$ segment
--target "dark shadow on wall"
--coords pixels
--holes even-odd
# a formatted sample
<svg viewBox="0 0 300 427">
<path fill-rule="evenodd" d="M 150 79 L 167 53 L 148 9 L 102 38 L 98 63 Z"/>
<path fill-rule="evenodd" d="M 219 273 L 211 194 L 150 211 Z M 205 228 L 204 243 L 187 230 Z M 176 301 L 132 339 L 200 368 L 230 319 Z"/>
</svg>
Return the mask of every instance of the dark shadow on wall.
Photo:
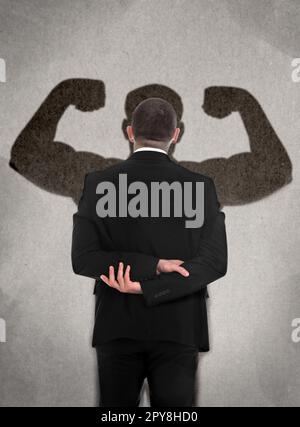
<svg viewBox="0 0 300 427">
<path fill-rule="evenodd" d="M 174 144 L 169 153 L 174 161 L 191 170 L 213 177 L 221 205 L 240 205 L 259 200 L 271 194 L 292 181 L 292 164 L 284 147 L 257 100 L 247 91 L 239 88 L 218 86 L 205 88 L 202 107 L 205 113 L 218 119 L 222 119 L 234 112 L 239 113 L 249 138 L 250 151 L 235 154 L 227 158 L 213 158 L 201 161 L 179 161 L 174 158 Z M 85 151 L 77 151 L 70 145 L 54 140 L 58 124 L 67 108 L 72 105 L 81 111 L 86 112 L 97 110 L 105 106 L 105 87 L 103 81 L 84 79 L 70 79 L 61 82 L 53 89 L 29 122 L 21 132 L 12 147 L 11 152 L 10 166 L 27 179 L 47 191 L 72 198 L 77 205 L 81 194 L 85 174 L 95 170 L 102 170 L 123 160 L 118 158 L 105 158 L 99 154 Z M 184 123 L 182 122 L 183 106 L 180 96 L 169 87 L 157 84 L 150 84 L 131 91 L 126 97 L 125 106 L 126 117 L 122 123 L 123 138 L 127 139 L 126 126 L 131 123 L 131 116 L 134 109 L 141 101 L 149 97 L 161 97 L 174 105 L 178 119 L 178 126 L 181 130 L 178 140 L 180 142 L 184 134 Z M 128 140 L 130 156 L 133 145 Z"/>
<path fill-rule="evenodd" d="M 241 205 L 259 200 L 273 193 L 292 181 L 292 164 L 284 147 L 257 100 L 248 92 L 240 88 L 214 86 L 205 89 L 202 107 L 205 113 L 218 119 L 222 119 L 234 112 L 239 113 L 249 138 L 250 151 L 238 153 L 226 158 L 213 158 L 201 161 L 178 161 L 174 156 L 175 145 L 171 146 L 170 155 L 174 161 L 190 170 L 213 177 L 221 205 Z M 58 124 L 67 108 L 72 105 L 82 112 L 87 112 L 97 110 L 105 106 L 105 87 L 103 81 L 84 79 L 69 79 L 58 84 L 50 93 L 29 122 L 21 132 L 12 147 L 9 165 L 16 171 L 30 181 L 49 192 L 69 197 L 77 204 L 81 195 L 85 174 L 97 170 L 102 170 L 123 160 L 118 158 L 105 158 L 99 154 L 85 151 L 77 151 L 70 145 L 54 140 Z M 183 106 L 180 96 L 169 87 L 157 84 L 151 84 L 135 89 L 127 95 L 125 103 L 126 118 L 122 121 L 122 129 L 125 139 L 127 139 L 126 126 L 130 124 L 133 110 L 143 100 L 150 97 L 160 97 L 171 103 L 176 110 L 178 121 L 177 125 L 181 130 L 178 141 L 180 142 L 184 134 L 184 123 L 182 122 Z M 132 151 L 132 145 L 129 141 L 129 156 Z M 99 378 L 95 378 L 97 385 Z"/>
</svg>

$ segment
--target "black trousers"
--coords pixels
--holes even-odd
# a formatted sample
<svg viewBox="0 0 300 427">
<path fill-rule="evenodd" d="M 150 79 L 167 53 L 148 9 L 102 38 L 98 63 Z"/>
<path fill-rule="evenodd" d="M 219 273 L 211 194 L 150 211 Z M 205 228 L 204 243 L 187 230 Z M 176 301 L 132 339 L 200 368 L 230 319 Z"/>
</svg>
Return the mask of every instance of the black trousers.
<svg viewBox="0 0 300 427">
<path fill-rule="evenodd" d="M 198 363 L 198 351 L 196 347 L 170 341 L 136 340 L 129 338 L 119 338 L 97 346 L 96 345 L 100 393 L 99 406 L 124 406 L 135 407 L 139 406 L 141 389 L 145 378 L 147 378 L 149 389 L 150 407 L 166 407 L 195 406 L 195 392 L 196 374 Z"/>
</svg>

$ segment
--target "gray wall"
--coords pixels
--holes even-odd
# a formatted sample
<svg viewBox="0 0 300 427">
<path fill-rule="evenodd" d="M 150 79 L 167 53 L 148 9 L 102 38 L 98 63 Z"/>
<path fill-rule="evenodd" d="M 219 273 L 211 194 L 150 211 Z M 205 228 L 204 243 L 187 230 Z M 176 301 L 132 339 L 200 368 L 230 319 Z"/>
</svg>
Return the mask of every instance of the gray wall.
<svg viewBox="0 0 300 427">
<path fill-rule="evenodd" d="M 185 135 L 176 149 L 176 159 L 199 161 L 218 156 L 226 157 L 249 150 L 248 137 L 239 115 L 235 113 L 219 121 L 205 114 L 201 108 L 204 88 L 213 85 L 239 86 L 251 92 L 259 101 L 287 151 L 293 164 L 293 182 L 266 197 L 253 203 L 225 207 L 229 252 L 228 274 L 217 283 L 210 286 L 209 312 L 211 351 L 199 358 L 197 406 L 298 406 L 300 401 L 300 344 L 292 340 L 292 320 L 300 317 L 299 214 L 299 184 L 300 84 L 292 80 L 291 59 L 300 56 L 300 7 L 297 1 L 164 0 L 80 1 L 1 0 L 1 29 L 0 56 L 6 60 L 7 82 L 0 83 L 1 105 L 1 145 L 0 170 L 1 200 L 0 317 L 6 321 L 6 342 L 0 342 L 0 406 L 93 406 L 97 399 L 96 357 L 91 342 L 94 308 L 93 281 L 73 274 L 70 261 L 72 217 L 77 208 L 72 199 L 44 191 L 9 168 L 10 150 L 19 133 L 54 86 L 66 77 L 100 78 L 106 85 L 106 106 L 99 111 L 84 113 L 69 107 L 59 124 L 55 140 L 66 142 L 78 150 L 86 150 L 106 156 L 124 158 L 128 157 L 128 144 L 121 130 L 126 94 L 136 88 L 151 83 L 167 85 L 180 94 L 184 108 Z M 146 383 L 143 392 L 142 406 L 149 406 Z"/>
</svg>

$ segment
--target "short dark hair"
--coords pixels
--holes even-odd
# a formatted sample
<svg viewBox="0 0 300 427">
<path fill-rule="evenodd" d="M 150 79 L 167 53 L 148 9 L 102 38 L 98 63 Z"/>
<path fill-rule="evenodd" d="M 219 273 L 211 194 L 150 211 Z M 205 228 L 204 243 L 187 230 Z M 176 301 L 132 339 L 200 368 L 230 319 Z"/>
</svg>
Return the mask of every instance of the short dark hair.
<svg viewBox="0 0 300 427">
<path fill-rule="evenodd" d="M 158 97 L 152 97 L 144 100 L 138 104 L 132 114 L 132 123 L 133 133 L 136 138 L 140 137 L 141 139 L 148 140 L 154 140 L 163 142 L 167 142 L 172 138 L 174 131 L 177 126 L 177 116 L 174 107 L 167 101 Z"/>
</svg>

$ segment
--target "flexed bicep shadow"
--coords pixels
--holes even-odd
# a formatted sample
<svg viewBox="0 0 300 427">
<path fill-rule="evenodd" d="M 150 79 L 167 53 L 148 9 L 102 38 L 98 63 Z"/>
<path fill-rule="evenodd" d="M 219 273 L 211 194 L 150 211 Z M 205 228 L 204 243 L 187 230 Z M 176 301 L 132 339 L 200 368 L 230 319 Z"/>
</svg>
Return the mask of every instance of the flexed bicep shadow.
<svg viewBox="0 0 300 427">
<path fill-rule="evenodd" d="M 222 205 L 239 205 L 259 200 L 271 194 L 292 181 L 292 164 L 285 149 L 259 103 L 249 92 L 240 88 L 221 86 L 215 86 L 204 89 L 204 100 L 200 100 L 205 113 L 217 119 L 223 119 L 233 112 L 239 112 L 249 138 L 250 151 L 234 154 L 228 158 L 213 158 L 200 161 L 191 161 L 177 160 L 174 156 L 174 144 L 171 144 L 170 155 L 174 161 L 191 170 L 212 177 L 215 182 L 219 200 Z M 17 138 L 12 147 L 11 152 L 10 166 L 23 176 L 38 186 L 50 192 L 70 197 L 78 204 L 81 193 L 85 174 L 95 170 L 102 170 L 123 160 L 115 157 L 105 158 L 100 154 L 84 151 L 77 151 L 64 142 L 55 141 L 55 135 L 59 121 L 68 107 L 74 105 L 79 111 L 86 112 L 97 110 L 105 106 L 105 86 L 102 81 L 89 79 L 70 79 L 61 82 L 53 89 Z M 132 112 L 141 101 L 150 97 L 159 97 L 168 101 L 173 105 L 177 114 L 178 126 L 181 130 L 178 140 L 180 142 L 184 133 L 184 123 L 182 122 L 183 106 L 181 98 L 175 91 L 166 86 L 158 84 L 151 84 L 137 88 L 128 94 L 125 101 L 126 117 L 121 124 L 124 138 L 128 139 L 125 127 L 131 123 Z M 128 141 L 130 156 L 133 145 Z"/>
</svg>

